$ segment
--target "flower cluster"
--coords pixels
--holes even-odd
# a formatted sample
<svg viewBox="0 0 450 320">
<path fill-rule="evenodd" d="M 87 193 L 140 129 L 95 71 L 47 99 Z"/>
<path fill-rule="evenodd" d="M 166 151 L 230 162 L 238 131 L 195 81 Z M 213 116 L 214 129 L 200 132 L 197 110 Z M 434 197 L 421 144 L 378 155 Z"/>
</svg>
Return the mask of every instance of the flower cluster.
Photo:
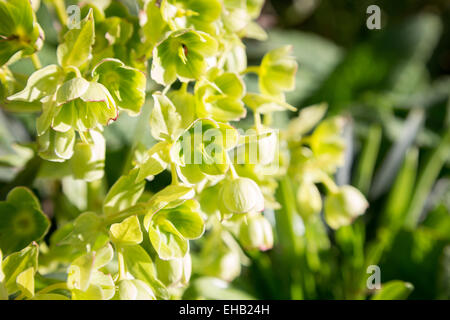
<svg viewBox="0 0 450 320">
<path fill-rule="evenodd" d="M 345 144 L 340 137 L 342 118 L 330 118 L 316 126 L 326 112 L 322 105 L 305 108 L 288 128 L 281 131 L 272 127 L 272 113 L 297 110 L 287 102 L 286 93 L 294 90 L 297 65 L 289 45 L 266 53 L 259 66 L 248 66 L 243 38 L 265 39 L 266 35 L 254 20 L 259 14 L 264 2 L 260 0 L 142 0 L 139 15 L 134 17 L 121 2 L 112 2 L 104 8 L 90 1 L 81 8 L 82 19 L 78 28 L 63 28 L 62 40 L 57 49 L 57 63 L 37 69 L 20 90 L 12 86 L 7 62 L 16 54 L 33 55 L 42 36 L 29 1 L 0 1 L 1 8 L 6 7 L 15 19 L 0 28 L 0 53 L 2 92 L 9 104 L 22 103 L 38 106 L 42 114 L 36 119 L 38 155 L 47 161 L 69 163 L 70 171 L 65 173 L 72 183 L 81 179 L 95 185 L 104 176 L 105 144 L 102 129 L 124 112 L 138 117 L 148 92 L 153 106 L 148 125 L 156 143 L 147 151 L 135 145 L 129 171 L 119 178 L 100 201 L 99 212 L 83 212 L 51 234 L 49 242 L 37 245 L 48 231 L 49 223 L 36 199 L 27 188 L 13 189 L 0 207 L 0 247 L 7 256 L 0 271 L 0 299 L 19 293 L 23 297 L 37 299 L 149 299 L 180 298 L 189 281 L 192 266 L 196 273 L 230 281 L 239 275 L 246 251 L 271 249 L 274 242 L 271 223 L 265 213 L 281 208 L 275 195 L 280 177 L 289 174 L 296 180 L 298 210 L 304 220 L 322 212 L 322 197 L 316 184 L 326 186 L 325 219 L 330 227 L 339 228 L 365 212 L 367 204 L 360 192 L 350 186 L 336 187 L 331 176 L 342 163 Z M 52 275 L 62 267 L 67 269 L 66 281 L 45 285 L 36 292 L 34 280 L 37 274 Z M 171 171 L 171 183 L 155 193 L 149 193 L 145 186 L 165 170 Z M 245 77 L 250 72 L 258 74 L 259 92 L 247 92 Z M 248 114 L 253 114 L 253 123 L 246 132 L 237 128 Z M 190 252 L 190 240 L 199 239 L 196 253 Z M 16 40 L 10 36 L 21 30 L 28 30 Z M 150 81 L 156 90 L 146 91 Z M 20 6 L 24 11 L 12 12 Z"/>
</svg>

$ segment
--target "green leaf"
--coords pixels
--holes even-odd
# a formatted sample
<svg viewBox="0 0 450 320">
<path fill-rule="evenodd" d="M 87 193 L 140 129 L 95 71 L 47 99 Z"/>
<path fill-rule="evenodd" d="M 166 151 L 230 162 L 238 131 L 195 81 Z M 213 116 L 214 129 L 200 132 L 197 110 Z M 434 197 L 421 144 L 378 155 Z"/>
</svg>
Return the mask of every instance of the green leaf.
<svg viewBox="0 0 450 320">
<path fill-rule="evenodd" d="M 30 267 L 18 275 L 16 280 L 17 286 L 22 293 L 28 298 L 30 298 L 34 296 L 34 289 L 35 285 L 34 278 L 35 269 L 32 267 Z"/>
<path fill-rule="evenodd" d="M 131 115 L 138 115 L 145 100 L 146 78 L 142 72 L 138 70 L 127 66 L 119 60 L 110 58 L 102 60 L 92 71 L 93 77 L 99 76 L 97 81 L 105 86 L 111 94 L 119 108 L 127 111 Z"/>
<path fill-rule="evenodd" d="M 151 178 L 155 176 L 163 171 L 167 168 L 167 163 L 162 158 L 167 149 L 170 145 L 165 142 L 158 142 L 149 150 L 145 154 L 141 164 L 138 165 L 139 171 L 137 176 L 136 181 L 141 181 L 147 178 Z"/>
<path fill-rule="evenodd" d="M 172 141 L 176 139 L 181 132 L 181 126 L 182 120 L 181 116 L 177 111 L 175 107 L 171 101 L 164 95 L 158 92 L 154 94 L 153 93 L 154 105 L 151 115 L 150 122 L 151 130 L 153 137 L 159 140 L 166 140 Z"/>
<path fill-rule="evenodd" d="M 103 226 L 103 221 L 100 216 L 95 213 L 91 212 L 86 212 L 77 217 L 74 223 L 73 229 L 65 238 L 61 240 L 58 244 L 63 245 L 70 245 L 74 247 L 84 251 L 88 251 L 95 250 L 104 246 L 108 242 L 109 238 Z"/>
<path fill-rule="evenodd" d="M 39 252 L 37 244 L 34 243 L 29 246 L 23 249 L 19 252 L 16 252 L 7 256 L 3 262 L 3 271 L 5 276 L 5 280 L 4 284 L 9 294 L 12 294 L 18 291 L 19 289 L 16 283 L 17 277 L 24 271 L 30 268 L 34 268 L 34 270 L 37 270 L 38 260 L 38 256 Z"/>
<path fill-rule="evenodd" d="M 126 266 L 128 270 L 135 278 L 145 282 L 152 288 L 158 298 L 167 299 L 168 297 L 168 293 L 165 287 L 160 281 L 156 279 L 156 272 L 152 261 L 150 257 L 144 249 L 141 246 L 137 245 L 135 246 L 127 246 L 123 248 L 123 254 Z"/>
<path fill-rule="evenodd" d="M 41 210 L 39 202 L 30 190 L 24 187 L 15 187 L 8 195 L 6 201 L 0 202 L 0 247 L 2 251 L 8 254 L 22 249 L 33 241 L 39 241 L 48 231 L 50 224 L 49 220 Z"/>
<path fill-rule="evenodd" d="M 91 54 L 95 36 L 93 12 L 91 9 L 86 18 L 81 23 L 80 28 L 74 28 L 70 30 L 65 34 L 63 43 L 58 46 L 57 51 L 58 64 L 64 67 L 70 66 L 74 66 L 79 68 L 86 64 Z"/>
<path fill-rule="evenodd" d="M 110 215 L 119 212 L 128 208 L 134 205 L 138 200 L 142 194 L 144 190 L 145 184 L 145 180 L 138 181 L 137 179 L 140 172 L 138 169 L 134 169 L 128 174 L 119 178 L 115 184 L 111 188 L 105 198 L 103 206 L 103 211 L 106 215 Z"/>
<path fill-rule="evenodd" d="M 141 243 L 143 239 L 143 235 L 140 226 L 139 220 L 136 216 L 132 216 L 119 223 L 111 225 L 110 230 L 111 240 L 116 244 L 122 246 L 135 245 Z"/>
<path fill-rule="evenodd" d="M 372 300 L 402 300 L 407 298 L 414 288 L 411 283 L 395 280 L 382 284 L 382 288 L 371 297 Z"/>
<path fill-rule="evenodd" d="M 9 97 L 8 96 L 8 100 L 14 100 L 31 102 L 34 101 L 39 100 L 44 97 L 53 94 L 56 90 L 59 83 L 63 80 L 64 74 L 62 68 L 56 65 L 50 65 L 34 72 L 28 79 L 25 88 L 21 91 Z"/>
</svg>

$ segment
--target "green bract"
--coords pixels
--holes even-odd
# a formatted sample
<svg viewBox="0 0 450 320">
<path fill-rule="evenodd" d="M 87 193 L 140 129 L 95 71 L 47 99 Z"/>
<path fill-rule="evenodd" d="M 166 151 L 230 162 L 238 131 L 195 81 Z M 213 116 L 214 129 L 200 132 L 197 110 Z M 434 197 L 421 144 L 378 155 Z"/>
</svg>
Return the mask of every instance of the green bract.
<svg viewBox="0 0 450 320">
<path fill-rule="evenodd" d="M 157 82 L 164 85 L 169 85 L 174 82 L 177 78 L 184 82 L 192 80 L 197 80 L 205 73 L 207 66 L 207 58 L 214 56 L 217 50 L 217 44 L 216 40 L 206 33 L 200 31 L 186 30 L 173 31 L 154 49 L 153 56 L 153 62 L 151 72 L 152 78 Z"/>
</svg>

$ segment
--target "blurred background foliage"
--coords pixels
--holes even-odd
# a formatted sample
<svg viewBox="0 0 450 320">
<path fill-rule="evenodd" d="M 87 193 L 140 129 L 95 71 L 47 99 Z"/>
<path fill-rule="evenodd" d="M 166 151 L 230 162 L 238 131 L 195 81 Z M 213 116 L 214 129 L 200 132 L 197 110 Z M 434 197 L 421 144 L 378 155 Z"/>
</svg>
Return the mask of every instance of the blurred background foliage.
<svg viewBox="0 0 450 320">
<path fill-rule="evenodd" d="M 230 284 L 220 280 L 195 274 L 184 298 L 200 297 L 214 299 L 364 299 L 369 292 L 366 285 L 368 265 L 380 265 L 382 283 L 389 283 L 376 298 L 390 297 L 417 299 L 450 299 L 450 169 L 450 3 L 445 0 L 352 1 L 347 0 L 267 0 L 259 22 L 268 32 L 268 41 L 247 41 L 249 65 L 257 64 L 268 50 L 291 43 L 299 65 L 296 90 L 288 95 L 289 103 L 300 108 L 324 101 L 329 105 L 328 115 L 343 114 L 346 119 L 345 137 L 348 145 L 345 166 L 340 169 L 336 177 L 339 184 L 352 184 L 360 189 L 370 201 L 370 209 L 352 225 L 332 233 L 319 218 L 305 225 L 297 211 L 294 191 L 289 176 L 281 179 L 276 198 L 283 207 L 275 212 L 265 212 L 275 227 L 276 246 L 268 252 L 245 252 L 247 262 L 239 277 Z M 54 179 L 68 169 L 62 164 L 56 167 L 34 156 L 28 147 L 34 139 L 34 114 L 10 114 L 5 105 L 0 112 L 0 198 L 15 185 L 33 185 L 42 200 L 44 211 L 51 216 L 59 214 L 58 221 L 71 220 L 84 210 L 96 211 L 101 205 L 99 194 L 108 189 L 128 167 L 133 150 L 137 147 L 150 147 L 153 143 L 147 124 L 151 106 L 147 103 L 141 116 L 133 119 L 125 115 L 107 128 L 105 134 L 107 141 L 106 178 L 102 185 L 85 184 L 66 178 L 61 181 Z M 48 0 L 43 1 L 37 15 L 46 35 L 46 43 L 39 56 L 44 65 L 54 63 L 58 30 L 52 23 L 54 14 Z M 366 8 L 375 3 L 381 8 L 382 30 L 369 30 L 366 26 Z M 26 59 L 10 67 L 15 75 L 27 75 L 33 71 L 31 62 Z M 147 185 L 148 191 L 155 192 L 170 182 L 170 174 L 163 174 Z M 275 122 L 282 129 L 295 113 L 277 113 Z M 250 76 L 246 78 L 249 91 L 257 86 L 257 79 Z M 132 1 L 124 1 L 133 11 Z"/>
</svg>

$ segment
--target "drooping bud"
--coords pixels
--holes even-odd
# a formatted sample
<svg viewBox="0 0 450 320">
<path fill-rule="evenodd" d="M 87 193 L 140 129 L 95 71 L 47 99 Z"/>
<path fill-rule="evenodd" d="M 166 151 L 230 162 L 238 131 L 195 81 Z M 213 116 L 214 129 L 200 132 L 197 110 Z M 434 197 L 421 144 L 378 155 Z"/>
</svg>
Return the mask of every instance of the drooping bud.
<svg viewBox="0 0 450 320">
<path fill-rule="evenodd" d="M 351 224 L 353 220 L 364 213 L 369 205 L 363 194 L 357 189 L 351 186 L 347 185 L 339 188 L 339 191 L 328 196 L 325 202 L 325 220 L 331 228 L 336 229 Z"/>
<path fill-rule="evenodd" d="M 226 181 L 222 187 L 220 197 L 226 209 L 233 213 L 241 214 L 253 211 L 257 212 L 264 210 L 264 199 L 261 191 L 259 187 L 252 179 L 240 177 L 238 178 Z"/>
<path fill-rule="evenodd" d="M 273 248 L 273 233 L 272 228 L 269 222 L 263 215 L 259 214 L 255 214 L 247 216 L 247 221 L 243 221 L 240 226 L 239 233 L 239 238 L 242 244 L 246 248 L 251 249 L 256 248 L 263 251 Z"/>
</svg>

